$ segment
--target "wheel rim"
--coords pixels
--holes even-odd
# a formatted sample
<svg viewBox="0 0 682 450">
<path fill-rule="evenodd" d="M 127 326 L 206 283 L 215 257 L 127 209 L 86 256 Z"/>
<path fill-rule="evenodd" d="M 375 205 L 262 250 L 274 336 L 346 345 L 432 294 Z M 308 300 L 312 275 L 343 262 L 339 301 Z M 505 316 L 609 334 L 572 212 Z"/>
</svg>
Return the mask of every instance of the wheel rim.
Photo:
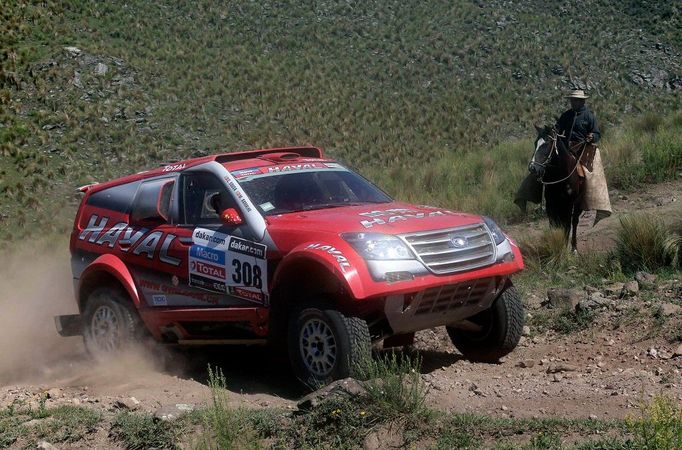
<svg viewBox="0 0 682 450">
<path fill-rule="evenodd" d="M 119 325 L 119 320 L 114 310 L 109 306 L 104 305 L 97 308 L 94 313 L 91 322 L 90 332 L 92 340 L 97 350 L 109 352 L 116 350 L 118 348 L 120 340 Z"/>
<path fill-rule="evenodd" d="M 307 369 L 317 377 L 326 377 L 332 372 L 337 358 L 337 347 L 335 338 L 332 329 L 323 321 L 319 319 L 311 319 L 305 322 L 301 329 L 299 343 L 299 347 L 302 359 Z"/>
</svg>

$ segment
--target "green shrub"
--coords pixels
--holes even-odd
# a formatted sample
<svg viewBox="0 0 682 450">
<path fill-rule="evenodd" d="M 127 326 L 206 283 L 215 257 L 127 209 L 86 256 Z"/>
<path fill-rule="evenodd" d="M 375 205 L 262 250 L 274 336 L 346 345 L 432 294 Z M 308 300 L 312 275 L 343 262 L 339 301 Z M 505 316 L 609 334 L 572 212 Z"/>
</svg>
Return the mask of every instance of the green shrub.
<svg viewBox="0 0 682 450">
<path fill-rule="evenodd" d="M 175 436 L 171 425 L 167 422 L 156 420 L 153 416 L 142 413 L 126 412 L 121 413 L 116 416 L 112 424 L 112 437 L 120 442 L 127 450 L 160 449 L 174 449 L 178 447 L 175 444 Z"/>
<path fill-rule="evenodd" d="M 659 395 L 655 397 L 648 403 L 642 405 L 640 417 L 636 418 L 632 418 L 627 421 L 630 431 L 634 433 L 636 443 L 638 448 L 646 450 L 661 450 L 678 449 L 682 448 L 682 406 L 674 400 L 668 397 Z"/>
<path fill-rule="evenodd" d="M 624 271 L 633 272 L 637 270 L 648 270 L 655 271 L 676 263 L 680 245 L 680 237 L 671 232 L 660 219 L 646 215 L 630 215 L 620 219 L 620 227 L 617 233 L 614 253 Z"/>
<path fill-rule="evenodd" d="M 389 419 L 399 416 L 408 416 L 415 417 L 425 412 L 425 401 L 427 393 L 427 387 L 421 379 L 421 361 L 395 352 L 390 352 L 367 360 L 360 369 L 360 378 L 364 379 L 363 385 L 367 402 L 372 404 L 372 409 Z"/>
<path fill-rule="evenodd" d="M 234 409 L 230 407 L 228 393 L 226 386 L 226 378 L 220 368 L 212 369 L 210 365 L 208 367 L 209 385 L 211 392 L 212 403 L 203 413 L 205 431 L 195 448 L 200 449 L 218 448 L 227 450 L 237 448 L 259 448 L 257 436 L 248 420 L 246 411 L 241 408 Z"/>
<path fill-rule="evenodd" d="M 567 309 L 558 312 L 560 313 L 555 317 L 551 326 L 553 330 L 563 334 L 567 334 L 587 329 L 594 321 L 596 317 L 595 311 L 582 309 L 576 311 Z"/>
</svg>

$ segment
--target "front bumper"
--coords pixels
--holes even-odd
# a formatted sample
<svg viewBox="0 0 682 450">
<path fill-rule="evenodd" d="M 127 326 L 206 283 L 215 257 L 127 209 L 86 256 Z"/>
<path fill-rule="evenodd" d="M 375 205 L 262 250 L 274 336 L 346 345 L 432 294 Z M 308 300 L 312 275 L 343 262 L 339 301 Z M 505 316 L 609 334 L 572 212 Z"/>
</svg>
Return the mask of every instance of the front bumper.
<svg viewBox="0 0 682 450">
<path fill-rule="evenodd" d="M 491 307 L 493 303 L 505 289 L 508 281 L 508 277 L 491 277 L 438 286 L 420 291 L 414 294 L 394 294 L 386 297 L 384 313 L 393 333 L 398 334 L 409 333 L 444 325 L 451 325 L 463 320 Z"/>
<path fill-rule="evenodd" d="M 58 334 L 64 337 L 77 336 L 82 335 L 82 320 L 80 315 L 76 314 L 77 315 L 62 315 L 54 317 L 55 324 Z"/>
</svg>

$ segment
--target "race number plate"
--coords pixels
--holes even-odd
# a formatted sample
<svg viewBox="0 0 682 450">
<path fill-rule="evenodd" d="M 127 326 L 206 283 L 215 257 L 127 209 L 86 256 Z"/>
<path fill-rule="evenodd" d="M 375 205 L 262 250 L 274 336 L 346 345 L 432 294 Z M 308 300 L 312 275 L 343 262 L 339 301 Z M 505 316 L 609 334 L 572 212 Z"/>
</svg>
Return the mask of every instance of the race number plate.
<svg viewBox="0 0 682 450">
<path fill-rule="evenodd" d="M 208 229 L 196 228 L 193 234 L 193 243 L 189 251 L 189 285 L 214 292 L 219 292 L 254 302 L 266 305 L 268 302 L 266 246 L 262 244 L 254 242 Z"/>
</svg>

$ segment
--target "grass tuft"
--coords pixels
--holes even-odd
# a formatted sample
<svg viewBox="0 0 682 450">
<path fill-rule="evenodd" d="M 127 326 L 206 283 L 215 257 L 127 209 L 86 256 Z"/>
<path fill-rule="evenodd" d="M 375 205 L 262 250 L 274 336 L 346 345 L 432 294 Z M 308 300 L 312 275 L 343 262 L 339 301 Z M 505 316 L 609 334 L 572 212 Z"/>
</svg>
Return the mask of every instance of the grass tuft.
<svg viewBox="0 0 682 450">
<path fill-rule="evenodd" d="M 209 364 L 208 370 L 209 385 L 212 398 L 212 405 L 203 412 L 203 419 L 205 431 L 195 448 L 200 449 L 210 449 L 214 448 L 227 449 L 259 448 L 258 438 L 251 421 L 247 420 L 250 416 L 246 411 L 241 408 L 234 409 L 230 407 L 226 378 L 220 368 L 212 368 Z M 265 425 L 272 426 L 265 416 L 257 416 L 256 424 L 260 428 L 267 428 Z"/>
<path fill-rule="evenodd" d="M 112 437 L 123 445 L 128 450 L 140 450 L 153 448 L 162 449 L 173 449 L 177 448 L 175 441 L 176 437 L 172 427 L 168 426 L 167 422 L 156 420 L 153 416 L 142 413 L 126 412 L 118 413 L 112 424 Z"/>
<path fill-rule="evenodd" d="M 363 385 L 367 399 L 376 411 L 381 413 L 387 420 L 399 416 L 418 416 L 424 413 L 427 388 L 421 378 L 421 361 L 395 352 L 390 352 L 367 360 L 360 370 L 360 378 L 365 379 Z"/>
<path fill-rule="evenodd" d="M 682 238 L 669 230 L 661 220 L 654 217 L 642 215 L 631 215 L 620 219 L 620 228 L 617 234 L 614 253 L 624 271 L 629 272 L 640 270 L 656 271 L 673 265 L 677 263 L 679 250 L 682 243 Z"/>
<path fill-rule="evenodd" d="M 557 269 L 566 265 L 570 258 L 571 254 L 566 241 L 564 233 L 562 229 L 549 227 L 545 229 L 539 236 L 535 237 L 527 235 L 520 238 L 518 242 L 525 260 L 532 266 L 539 268 L 548 270 Z"/>
</svg>

